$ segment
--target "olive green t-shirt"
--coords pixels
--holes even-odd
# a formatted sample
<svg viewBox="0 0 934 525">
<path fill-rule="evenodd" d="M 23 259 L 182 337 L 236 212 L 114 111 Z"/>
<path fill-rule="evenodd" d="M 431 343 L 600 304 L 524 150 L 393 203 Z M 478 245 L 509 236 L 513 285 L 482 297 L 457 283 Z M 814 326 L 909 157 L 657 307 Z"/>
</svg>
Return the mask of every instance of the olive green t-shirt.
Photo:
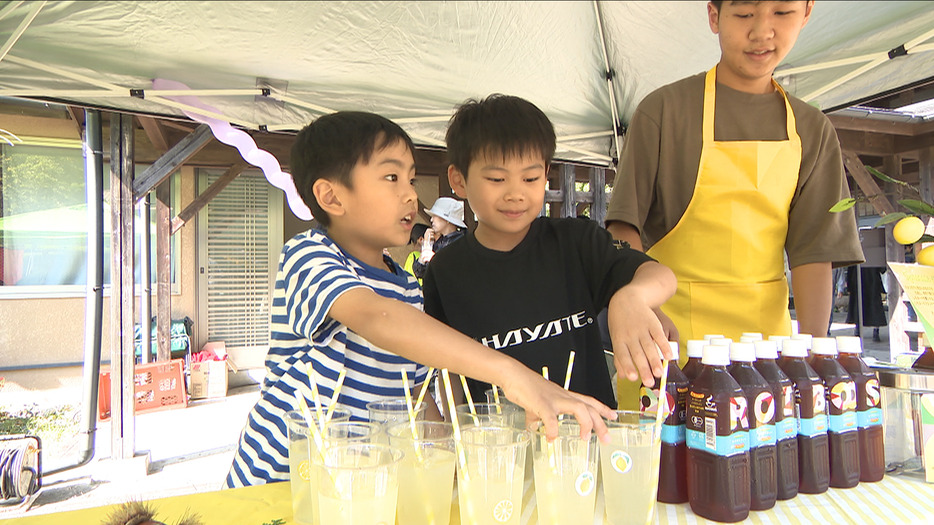
<svg viewBox="0 0 934 525">
<path fill-rule="evenodd" d="M 635 226 L 642 235 L 643 247 L 647 249 L 669 232 L 680 220 L 693 196 L 702 146 L 702 129 L 705 74 L 699 74 L 662 87 L 648 95 L 637 107 L 627 131 L 606 221 L 621 221 Z M 838 138 L 829 120 L 817 109 L 796 98 L 789 96 L 802 146 L 802 158 L 797 184 L 788 215 L 789 226 L 785 245 L 790 267 L 819 262 L 832 262 L 835 267 L 858 263 L 864 260 L 858 236 L 855 218 L 852 212 L 832 213 L 828 209 L 840 199 L 849 197 Z M 780 93 L 752 94 L 738 91 L 717 83 L 714 126 L 715 141 L 764 140 L 787 140 L 785 107 Z"/>
</svg>

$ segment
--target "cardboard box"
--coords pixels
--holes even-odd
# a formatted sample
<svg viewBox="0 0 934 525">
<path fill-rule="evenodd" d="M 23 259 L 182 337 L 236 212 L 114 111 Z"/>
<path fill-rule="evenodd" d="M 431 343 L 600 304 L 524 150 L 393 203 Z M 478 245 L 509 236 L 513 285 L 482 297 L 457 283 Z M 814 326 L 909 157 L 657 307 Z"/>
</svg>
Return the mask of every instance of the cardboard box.
<svg viewBox="0 0 934 525">
<path fill-rule="evenodd" d="M 190 391 L 192 399 L 226 397 L 228 386 L 228 362 L 225 342 L 207 342 L 201 351 L 210 351 L 225 360 L 190 362 Z"/>
<path fill-rule="evenodd" d="M 166 362 L 159 362 L 134 366 L 135 412 L 140 413 L 175 408 L 183 408 L 187 406 L 187 398 L 184 386 L 184 360 L 176 359 Z M 98 416 L 101 421 L 109 419 L 111 415 L 111 373 L 109 365 L 101 367 L 98 389 Z"/>
</svg>

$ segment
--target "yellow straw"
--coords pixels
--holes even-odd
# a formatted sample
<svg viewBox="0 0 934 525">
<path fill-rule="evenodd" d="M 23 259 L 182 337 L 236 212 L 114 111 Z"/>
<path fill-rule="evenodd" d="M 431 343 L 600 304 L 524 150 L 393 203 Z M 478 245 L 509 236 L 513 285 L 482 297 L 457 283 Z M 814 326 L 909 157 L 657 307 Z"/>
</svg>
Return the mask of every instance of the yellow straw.
<svg viewBox="0 0 934 525">
<path fill-rule="evenodd" d="M 415 413 L 412 403 L 412 399 L 406 372 L 403 368 L 401 371 L 404 392 L 409 419 L 413 440 L 413 446 L 414 446 L 417 459 L 420 463 L 423 461 L 418 444 L 418 433 L 416 425 Z"/>
<path fill-rule="evenodd" d="M 494 401 L 495 406 L 496 404 L 496 412 L 497 414 L 501 414 L 500 400 L 499 396 L 498 387 L 497 385 L 490 385 L 492 386 Z"/>
<path fill-rule="evenodd" d="M 542 369 L 542 375 L 546 380 L 550 380 L 549 375 L 549 371 L 547 366 L 543 366 Z"/>
<path fill-rule="evenodd" d="M 423 383 L 414 406 L 416 410 L 421 404 L 427 392 L 430 383 L 435 369 L 433 367 L 429 367 L 426 377 Z"/>
<path fill-rule="evenodd" d="M 565 381 L 564 382 L 564 389 L 567 390 L 569 389 L 574 362 L 575 356 L 575 351 L 571 350 L 569 356 L 568 365 L 567 365 Z"/>
<path fill-rule="evenodd" d="M 306 370 L 311 387 L 316 414 L 318 423 L 322 431 L 324 430 L 325 418 L 320 401 L 320 397 L 318 389 L 316 373 L 313 368 L 313 364 L 309 362 L 306 365 Z"/>
<path fill-rule="evenodd" d="M 331 418 L 338 401 L 340 391 L 346 375 L 346 369 L 341 369 L 338 377 L 336 386 L 332 395 L 330 404 L 328 408 L 327 413 L 325 417 L 325 423 L 329 422 Z"/>
<path fill-rule="evenodd" d="M 471 415 L 476 415 L 476 411 L 475 406 L 470 393 L 466 379 L 463 375 L 459 375 L 460 379 L 470 411 Z"/>
<path fill-rule="evenodd" d="M 304 417 L 311 433 L 323 462 L 324 458 L 324 442 L 321 433 L 318 429 L 318 427 L 312 419 L 312 415 L 303 395 L 295 395 L 299 403 L 300 410 Z"/>
<path fill-rule="evenodd" d="M 655 428 L 655 442 L 657 443 L 661 438 L 661 426 L 665 418 L 664 415 L 668 411 L 662 409 L 667 407 L 662 405 L 667 405 L 667 398 L 666 387 L 668 371 L 669 360 L 663 358 L 663 370 L 660 381 L 658 399 L 658 407 L 656 415 Z"/>
<path fill-rule="evenodd" d="M 461 441 L 461 436 L 459 424 L 456 415 L 455 404 L 448 370 L 444 367 L 441 371 L 450 412 L 452 425 L 454 430 L 455 444 L 459 457 L 464 476 L 464 480 L 468 478 L 466 465 L 467 467 L 466 459 Z"/>
</svg>

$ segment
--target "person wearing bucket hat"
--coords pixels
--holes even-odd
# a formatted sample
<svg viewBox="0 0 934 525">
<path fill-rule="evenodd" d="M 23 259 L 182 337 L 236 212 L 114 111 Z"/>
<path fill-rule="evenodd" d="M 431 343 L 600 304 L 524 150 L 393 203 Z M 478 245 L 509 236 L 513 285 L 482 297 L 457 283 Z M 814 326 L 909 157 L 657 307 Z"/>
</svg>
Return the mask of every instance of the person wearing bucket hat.
<svg viewBox="0 0 934 525">
<path fill-rule="evenodd" d="M 464 220 L 464 202 L 448 197 L 440 197 L 434 203 L 431 208 L 424 211 L 431 217 L 431 228 L 425 232 L 425 243 L 430 249 L 423 248 L 419 259 L 412 265 L 413 273 L 420 281 L 423 277 L 429 262 L 435 253 L 463 236 L 466 228 Z"/>
</svg>

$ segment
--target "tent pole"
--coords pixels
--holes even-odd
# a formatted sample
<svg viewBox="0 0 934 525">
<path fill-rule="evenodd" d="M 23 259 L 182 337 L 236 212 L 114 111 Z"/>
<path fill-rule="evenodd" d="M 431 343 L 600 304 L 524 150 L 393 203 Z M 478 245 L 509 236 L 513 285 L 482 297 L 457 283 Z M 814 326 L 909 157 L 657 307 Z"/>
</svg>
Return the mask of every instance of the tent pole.
<svg viewBox="0 0 934 525">
<path fill-rule="evenodd" d="M 614 166 L 618 163 L 621 152 L 620 138 L 622 133 L 617 105 L 613 78 L 615 73 L 610 67 L 606 42 L 606 39 L 603 28 L 603 18 L 600 10 L 598 1 L 594 0 L 593 5 L 595 12 L 598 34 L 600 38 L 601 48 L 603 54 L 606 80 L 607 82 L 613 132 L 613 138 L 615 150 L 615 156 L 611 160 Z"/>
</svg>

